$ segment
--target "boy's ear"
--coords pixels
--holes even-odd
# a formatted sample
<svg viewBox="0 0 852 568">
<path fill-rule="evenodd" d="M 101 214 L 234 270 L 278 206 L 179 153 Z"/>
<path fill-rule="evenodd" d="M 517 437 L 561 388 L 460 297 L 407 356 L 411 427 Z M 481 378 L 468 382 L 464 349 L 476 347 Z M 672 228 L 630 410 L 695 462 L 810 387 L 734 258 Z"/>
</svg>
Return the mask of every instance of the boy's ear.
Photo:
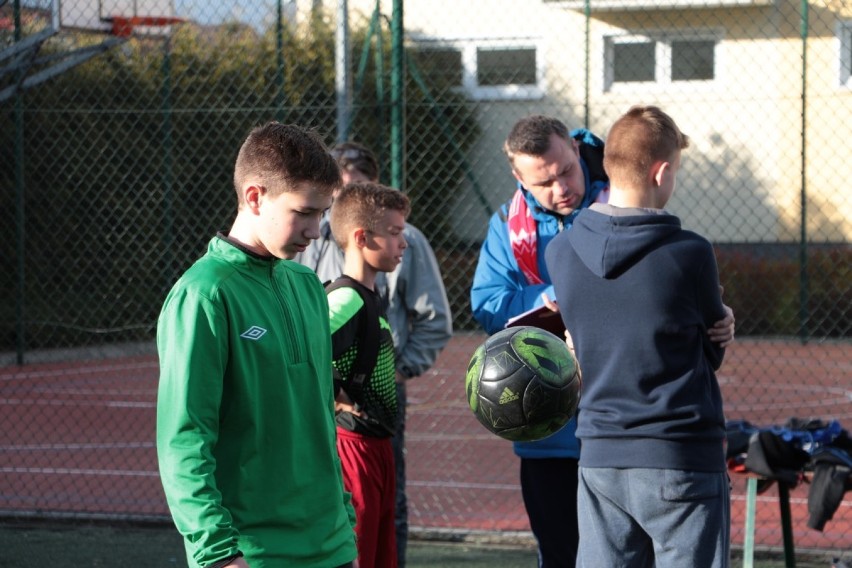
<svg viewBox="0 0 852 568">
<path fill-rule="evenodd" d="M 259 211 L 260 204 L 266 192 L 265 188 L 257 184 L 252 184 L 243 190 L 244 203 L 248 209 L 255 213 Z"/>
<path fill-rule="evenodd" d="M 354 229 L 352 236 L 352 241 L 360 248 L 366 247 L 366 230 L 361 227 Z"/>
<path fill-rule="evenodd" d="M 666 176 L 670 173 L 671 163 L 664 161 L 654 162 L 651 171 L 652 177 L 655 187 L 660 187 L 664 183 Z"/>
</svg>

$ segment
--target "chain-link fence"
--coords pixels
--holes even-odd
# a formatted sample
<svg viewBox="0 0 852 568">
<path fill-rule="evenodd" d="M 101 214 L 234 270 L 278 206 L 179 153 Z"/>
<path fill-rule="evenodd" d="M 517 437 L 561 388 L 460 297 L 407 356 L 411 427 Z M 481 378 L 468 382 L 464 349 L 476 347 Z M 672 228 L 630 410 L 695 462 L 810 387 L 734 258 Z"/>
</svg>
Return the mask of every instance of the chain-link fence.
<svg viewBox="0 0 852 568">
<path fill-rule="evenodd" d="M 0 286 L 6 292 L 0 310 L 0 355 L 2 359 L 0 510 L 15 513 L 165 517 L 153 446 L 153 414 L 157 367 L 152 345 L 159 307 L 177 276 L 197 257 L 216 230 L 229 227 L 235 206 L 230 180 L 236 151 L 251 126 L 273 119 L 313 126 L 330 142 L 349 137 L 371 146 L 381 158 L 383 181 L 402 187 L 413 199 L 412 222 L 428 236 L 438 258 L 454 314 L 455 336 L 429 374 L 412 382 L 408 449 L 412 526 L 445 530 L 527 531 L 511 447 L 479 428 L 465 407 L 462 376 L 473 348 L 483 337 L 470 313 L 469 289 L 488 218 L 515 188 L 501 145 L 513 122 L 531 113 L 549 114 L 604 137 L 610 124 L 633 103 L 661 105 L 691 138 L 670 210 L 716 245 L 725 300 L 737 314 L 737 338 L 720 373 L 728 417 L 770 427 L 793 417 L 852 420 L 852 189 L 852 3 L 847 0 L 468 0 L 403 0 L 330 2 L 273 0 L 128 2 L 0 0 L 0 229 Z M 852 550 L 852 506 L 845 500 L 823 532 L 806 531 L 807 486 L 794 493 L 794 521 L 799 545 Z M 758 543 L 779 545 L 780 523 L 758 511 Z M 743 542 L 742 524 L 735 515 L 734 540 Z M 742 509 L 742 492 L 735 491 L 735 510 Z"/>
</svg>

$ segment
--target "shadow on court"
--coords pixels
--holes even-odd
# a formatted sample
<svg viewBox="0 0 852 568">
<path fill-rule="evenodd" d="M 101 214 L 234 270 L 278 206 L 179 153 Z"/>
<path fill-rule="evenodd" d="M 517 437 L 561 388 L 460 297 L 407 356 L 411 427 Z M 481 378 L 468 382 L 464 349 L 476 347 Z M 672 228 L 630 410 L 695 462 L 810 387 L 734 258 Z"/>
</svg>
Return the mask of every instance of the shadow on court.
<svg viewBox="0 0 852 568">
<path fill-rule="evenodd" d="M 75 567 L 102 567 L 107 568 L 131 566 L 139 568 L 187 567 L 181 538 L 171 526 L 126 524 L 120 523 L 58 522 L 0 519 L 0 548 L 3 552 L 3 566 L 14 568 L 50 566 L 54 568 Z M 407 568 L 536 568 L 536 552 L 528 546 L 509 547 L 503 546 L 416 540 L 409 543 Z M 756 555 L 754 568 L 782 568 L 784 564 L 782 552 L 765 551 Z M 797 555 L 796 564 L 797 568 L 830 568 L 830 556 L 810 554 L 806 556 Z M 737 553 L 733 562 L 734 567 L 743 564 Z"/>
<path fill-rule="evenodd" d="M 0 520 L 0 548 L 3 552 L 3 566 L 16 568 L 48 567 L 152 567 L 187 567 L 182 540 L 174 528 L 160 524 L 152 526 L 116 523 L 63 522 Z M 533 568 L 537 565 L 535 551 L 528 547 L 487 546 L 414 541 L 409 543 L 407 568 L 452 568 L 456 567 Z"/>
</svg>

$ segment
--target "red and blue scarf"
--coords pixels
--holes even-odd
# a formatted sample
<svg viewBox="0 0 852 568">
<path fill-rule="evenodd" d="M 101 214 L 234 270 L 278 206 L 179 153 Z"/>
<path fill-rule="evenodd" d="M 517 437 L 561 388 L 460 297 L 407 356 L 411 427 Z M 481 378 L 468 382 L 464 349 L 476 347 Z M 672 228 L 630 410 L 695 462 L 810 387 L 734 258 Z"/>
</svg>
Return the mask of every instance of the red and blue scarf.
<svg viewBox="0 0 852 568">
<path fill-rule="evenodd" d="M 537 224 L 528 205 L 523 191 L 519 188 L 515 193 L 509 205 L 508 220 L 509 237 L 512 251 L 520 269 L 526 278 L 529 284 L 544 284 L 539 274 L 537 258 Z"/>
</svg>

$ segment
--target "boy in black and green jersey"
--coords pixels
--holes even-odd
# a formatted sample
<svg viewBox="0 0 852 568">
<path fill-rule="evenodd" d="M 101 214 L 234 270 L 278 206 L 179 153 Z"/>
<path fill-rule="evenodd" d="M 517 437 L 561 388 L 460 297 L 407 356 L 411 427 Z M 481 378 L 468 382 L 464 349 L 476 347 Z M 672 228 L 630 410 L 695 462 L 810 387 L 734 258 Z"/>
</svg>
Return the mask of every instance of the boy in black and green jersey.
<svg viewBox="0 0 852 568">
<path fill-rule="evenodd" d="M 335 442 L 334 393 L 326 294 L 314 272 L 290 260 L 319 235 L 319 220 L 331 202 L 331 194 L 341 183 L 338 167 L 317 135 L 296 126 L 271 123 L 252 130 L 238 154 L 234 174 L 238 211 L 231 229 L 212 238 L 205 255 L 186 271 L 168 295 L 160 315 L 157 334 L 160 368 L 157 408 L 157 448 L 161 481 L 175 525 L 184 537 L 189 567 L 221 568 L 350 567 L 356 555 L 353 509 L 345 491 Z"/>
<path fill-rule="evenodd" d="M 375 289 L 376 273 L 393 271 L 400 262 L 407 244 L 402 232 L 410 209 L 409 200 L 403 193 L 376 183 L 365 182 L 347 185 L 335 199 L 330 216 L 331 230 L 345 257 L 343 275 L 327 287 L 332 337 L 332 348 L 338 393 L 336 398 L 338 449 L 342 465 L 345 488 L 351 493 L 357 521 L 359 565 L 380 568 L 395 568 L 397 564 L 395 529 L 395 471 L 391 438 L 394 433 L 397 410 L 394 349 L 391 332 Z"/>
</svg>

